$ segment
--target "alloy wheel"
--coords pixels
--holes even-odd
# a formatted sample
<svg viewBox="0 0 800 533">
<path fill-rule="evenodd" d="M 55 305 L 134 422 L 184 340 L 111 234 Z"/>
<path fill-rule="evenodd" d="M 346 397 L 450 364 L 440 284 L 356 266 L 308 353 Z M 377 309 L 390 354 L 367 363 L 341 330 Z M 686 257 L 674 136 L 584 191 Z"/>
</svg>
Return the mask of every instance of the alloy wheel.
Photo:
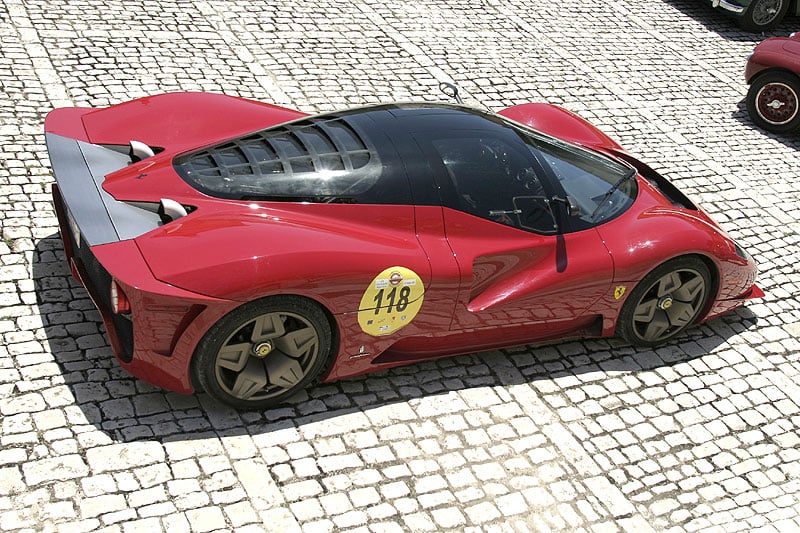
<svg viewBox="0 0 800 533">
<path fill-rule="evenodd" d="M 224 392 L 240 400 L 257 401 L 280 395 L 301 382 L 315 364 L 320 350 L 320 338 L 313 324 L 301 315 L 289 312 L 270 312 L 258 316 L 241 324 L 222 344 L 216 355 L 214 371 L 217 383 Z"/>
<path fill-rule="evenodd" d="M 638 337 L 648 343 L 655 343 L 668 338 L 694 321 L 704 305 L 707 290 L 705 278 L 697 271 L 688 268 L 673 271 L 661 277 L 646 290 L 635 306 L 633 314 L 633 328 Z"/>
</svg>

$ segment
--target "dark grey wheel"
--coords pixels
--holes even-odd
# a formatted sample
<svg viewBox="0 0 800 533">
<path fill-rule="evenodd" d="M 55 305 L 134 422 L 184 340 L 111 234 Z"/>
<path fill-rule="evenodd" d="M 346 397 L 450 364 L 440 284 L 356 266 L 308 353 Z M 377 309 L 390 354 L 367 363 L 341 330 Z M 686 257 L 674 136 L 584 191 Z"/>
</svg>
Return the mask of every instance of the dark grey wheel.
<svg viewBox="0 0 800 533">
<path fill-rule="evenodd" d="M 746 104 L 751 120 L 763 129 L 776 133 L 787 133 L 800 128 L 800 78 L 791 73 L 780 70 L 771 70 L 760 74 L 751 82 L 746 99 Z"/>
<path fill-rule="evenodd" d="M 742 15 L 740 22 L 741 28 L 751 31 L 765 31 L 774 27 L 780 23 L 787 11 L 789 6 L 789 0 L 754 0 Z"/>
<path fill-rule="evenodd" d="M 305 299 L 288 296 L 279 296 L 244 305 L 228 314 L 210 329 L 198 346 L 193 363 L 194 377 L 210 395 L 222 402 L 241 409 L 262 409 L 280 403 L 306 386 L 317 377 L 328 361 L 331 349 L 331 332 L 327 319 L 319 307 Z"/>
<path fill-rule="evenodd" d="M 618 334 L 633 344 L 644 346 L 652 346 L 663 342 L 679 334 L 696 320 L 708 302 L 711 280 L 709 269 L 702 260 L 692 257 L 676 259 L 663 264 L 647 275 L 636 287 L 625 302 L 618 321 Z"/>
</svg>

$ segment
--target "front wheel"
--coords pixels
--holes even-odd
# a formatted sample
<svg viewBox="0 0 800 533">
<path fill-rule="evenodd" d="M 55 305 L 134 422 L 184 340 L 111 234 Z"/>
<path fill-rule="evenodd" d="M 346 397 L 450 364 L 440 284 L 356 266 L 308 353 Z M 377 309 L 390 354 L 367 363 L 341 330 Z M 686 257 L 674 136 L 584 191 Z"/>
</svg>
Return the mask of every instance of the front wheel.
<svg viewBox="0 0 800 533">
<path fill-rule="evenodd" d="M 786 133 L 800 128 L 800 84 L 800 78 L 788 72 L 780 71 L 770 71 L 760 75 L 753 80 L 747 93 L 746 104 L 751 120 L 761 128 L 774 133 Z"/>
<path fill-rule="evenodd" d="M 775 27 L 781 22 L 789 7 L 789 0 L 754 0 L 744 12 L 739 22 L 741 27 L 746 30 L 756 32 L 761 32 L 769 30 Z"/>
<path fill-rule="evenodd" d="M 707 304 L 710 297 L 711 277 L 709 269 L 703 261 L 694 257 L 682 257 L 664 263 L 645 276 L 631 293 L 624 305 L 618 319 L 617 330 L 620 336 L 632 344 L 642 346 L 653 346 L 664 342 L 674 337 L 693 324 Z"/>
<path fill-rule="evenodd" d="M 292 296 L 277 296 L 243 305 L 224 317 L 208 331 L 199 344 L 192 365 L 195 380 L 215 399 L 239 409 L 263 409 L 279 404 L 310 384 L 323 370 L 331 354 L 331 328 L 322 310 L 310 300 Z"/>
</svg>

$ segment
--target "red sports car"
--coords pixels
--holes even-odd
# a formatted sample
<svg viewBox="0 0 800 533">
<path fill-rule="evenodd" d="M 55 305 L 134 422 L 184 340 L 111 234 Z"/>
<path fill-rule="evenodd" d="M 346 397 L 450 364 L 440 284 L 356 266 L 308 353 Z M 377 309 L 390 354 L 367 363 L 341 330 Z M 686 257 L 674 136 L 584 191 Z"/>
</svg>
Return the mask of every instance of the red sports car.
<svg viewBox="0 0 800 533">
<path fill-rule="evenodd" d="M 747 94 L 746 103 L 750 117 L 760 128 L 776 133 L 785 133 L 797 130 L 800 125 L 800 33 L 793 33 L 789 38 L 775 37 L 767 39 L 758 44 L 748 59 L 745 71 L 745 78 L 750 87 Z"/>
<path fill-rule="evenodd" d="M 200 389 L 235 408 L 265 408 L 285 399 L 318 379 L 329 381 L 424 359 L 561 338 L 619 336 L 646 347 L 667 341 L 691 325 L 740 307 L 745 300 L 764 295 L 755 284 L 755 261 L 690 200 L 656 172 L 624 151 L 617 143 L 573 113 L 548 104 L 524 104 L 494 114 L 458 105 L 427 103 L 378 105 L 313 116 L 268 104 L 208 93 L 177 93 L 144 98 L 102 109 L 64 108 L 51 111 L 45 122 L 47 144 L 56 180 L 53 195 L 69 266 L 99 308 L 113 349 L 123 367 L 137 377 L 164 388 L 185 393 Z"/>
</svg>

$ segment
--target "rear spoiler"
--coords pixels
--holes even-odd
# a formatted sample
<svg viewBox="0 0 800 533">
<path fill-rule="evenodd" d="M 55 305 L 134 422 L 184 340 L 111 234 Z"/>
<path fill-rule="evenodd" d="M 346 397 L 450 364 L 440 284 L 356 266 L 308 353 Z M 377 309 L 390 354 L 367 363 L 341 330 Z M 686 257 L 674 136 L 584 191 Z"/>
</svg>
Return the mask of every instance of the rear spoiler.
<svg viewBox="0 0 800 533">
<path fill-rule="evenodd" d="M 46 132 L 45 137 L 54 175 L 67 210 L 69 220 L 79 228 L 81 240 L 92 246 L 134 238 L 161 225 L 161 218 L 153 211 L 116 200 L 101 187 L 105 176 L 131 164 L 131 155 L 113 149 L 62 136 L 54 133 Z"/>
</svg>

